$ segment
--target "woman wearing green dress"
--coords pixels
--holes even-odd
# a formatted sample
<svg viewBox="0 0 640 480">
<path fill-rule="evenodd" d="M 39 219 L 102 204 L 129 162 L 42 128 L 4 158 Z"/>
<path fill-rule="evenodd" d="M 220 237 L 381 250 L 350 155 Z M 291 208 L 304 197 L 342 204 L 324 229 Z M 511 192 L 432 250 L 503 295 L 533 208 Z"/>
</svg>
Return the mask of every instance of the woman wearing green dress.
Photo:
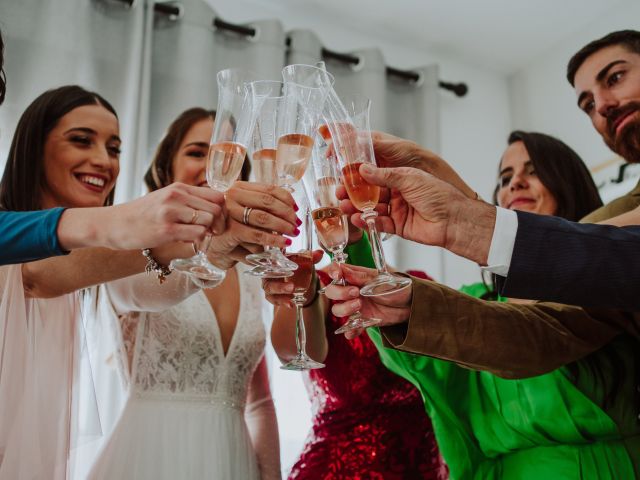
<svg viewBox="0 0 640 480">
<path fill-rule="evenodd" d="M 383 362 L 388 368 L 415 384 L 422 394 L 427 413 L 431 418 L 441 453 L 448 465 L 452 479 L 513 479 L 521 480 L 626 479 L 636 478 L 640 461 L 639 427 L 636 394 L 638 373 L 637 358 L 640 346 L 633 338 L 621 336 L 602 349 L 577 362 L 543 375 L 522 379 L 504 379 L 488 372 L 472 371 L 446 361 L 384 348 L 379 329 L 371 328 L 367 331 L 379 350 Z M 576 221 L 602 204 L 595 185 L 585 165 L 575 152 L 557 139 L 537 133 L 513 132 L 500 164 L 499 181 L 493 199 L 502 207 L 561 217 Z M 492 286 L 484 282 L 462 287 L 462 293 L 489 300 L 509 301 L 499 297 Z M 359 256 L 361 260 L 368 246 L 361 241 Z M 372 266 L 369 262 L 360 260 L 359 265 Z"/>
</svg>

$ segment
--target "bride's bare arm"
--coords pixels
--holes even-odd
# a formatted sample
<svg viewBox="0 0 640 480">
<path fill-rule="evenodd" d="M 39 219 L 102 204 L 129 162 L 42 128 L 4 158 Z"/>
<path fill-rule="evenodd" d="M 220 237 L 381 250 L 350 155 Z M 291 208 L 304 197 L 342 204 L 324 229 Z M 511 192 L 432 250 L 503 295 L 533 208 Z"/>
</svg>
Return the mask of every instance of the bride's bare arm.
<svg viewBox="0 0 640 480">
<path fill-rule="evenodd" d="M 270 480 L 281 479 L 279 440 L 277 418 L 269 384 L 268 370 L 265 357 L 263 356 L 255 371 L 249 387 L 245 417 L 252 442 L 258 461 L 262 480 Z"/>
<path fill-rule="evenodd" d="M 143 272 L 146 265 L 146 260 L 142 255 L 140 250 L 116 251 L 104 248 L 88 248 L 73 251 L 67 256 L 54 258 L 23 264 L 22 269 L 25 293 L 28 297 L 41 298 L 52 298 L 81 289 Z M 152 250 L 153 255 L 162 265 L 168 265 L 171 259 L 189 256 L 194 254 L 189 244 L 181 243 L 173 243 Z"/>
</svg>

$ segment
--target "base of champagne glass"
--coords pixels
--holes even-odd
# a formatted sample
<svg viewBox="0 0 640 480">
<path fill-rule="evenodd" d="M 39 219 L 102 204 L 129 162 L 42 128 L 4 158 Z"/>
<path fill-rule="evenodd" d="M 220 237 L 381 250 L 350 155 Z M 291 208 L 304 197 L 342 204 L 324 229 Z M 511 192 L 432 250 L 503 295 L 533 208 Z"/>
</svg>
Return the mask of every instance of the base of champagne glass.
<svg viewBox="0 0 640 480">
<path fill-rule="evenodd" d="M 398 291 L 411 285 L 412 281 L 408 278 L 387 273 L 382 273 L 361 288 L 360 293 L 361 296 L 378 296 L 390 294 Z"/>
<path fill-rule="evenodd" d="M 286 269 L 275 269 L 271 267 L 259 265 L 251 269 L 244 272 L 245 275 L 249 275 L 254 276 L 261 278 L 273 279 L 282 278 L 287 278 L 293 276 L 294 272 L 290 270 Z"/>
<path fill-rule="evenodd" d="M 306 355 L 298 353 L 296 357 L 289 362 L 279 367 L 284 370 L 300 371 L 323 368 L 326 366 L 324 364 L 315 361 Z"/>
<path fill-rule="evenodd" d="M 373 326 L 378 325 L 382 320 L 375 318 L 364 318 L 358 313 L 357 313 L 350 316 L 348 322 L 343 325 L 333 332 L 336 334 L 341 334 L 345 333 L 349 331 L 362 329 Z"/>
<path fill-rule="evenodd" d="M 169 268 L 180 271 L 206 283 L 208 288 L 212 288 L 220 284 L 226 276 L 225 272 L 210 263 L 204 254 L 196 254 L 195 256 L 188 258 L 172 260 Z"/>
<path fill-rule="evenodd" d="M 250 263 L 258 266 L 269 267 L 273 266 L 277 269 L 295 271 L 299 266 L 294 262 L 290 260 L 278 249 L 271 249 L 261 253 L 247 255 L 245 258 Z"/>
</svg>

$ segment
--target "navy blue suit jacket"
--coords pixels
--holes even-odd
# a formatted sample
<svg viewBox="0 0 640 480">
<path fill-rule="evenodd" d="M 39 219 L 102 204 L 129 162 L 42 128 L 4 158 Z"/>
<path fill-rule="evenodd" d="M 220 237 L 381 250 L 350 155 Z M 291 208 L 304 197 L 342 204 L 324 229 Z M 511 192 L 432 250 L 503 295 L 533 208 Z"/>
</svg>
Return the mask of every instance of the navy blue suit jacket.
<svg viewBox="0 0 640 480">
<path fill-rule="evenodd" d="M 619 228 L 611 226 L 574 223 L 557 217 L 543 216 L 518 211 L 518 229 L 508 274 L 506 278 L 498 277 L 498 287 L 501 294 L 508 297 L 551 301 L 582 306 L 613 308 L 640 312 L 640 226 Z"/>
<path fill-rule="evenodd" d="M 66 253 L 60 247 L 57 235 L 57 227 L 60 217 L 64 210 L 62 207 L 53 209 L 29 212 L 16 212 L 0 211 L 0 265 L 21 263 Z"/>
</svg>

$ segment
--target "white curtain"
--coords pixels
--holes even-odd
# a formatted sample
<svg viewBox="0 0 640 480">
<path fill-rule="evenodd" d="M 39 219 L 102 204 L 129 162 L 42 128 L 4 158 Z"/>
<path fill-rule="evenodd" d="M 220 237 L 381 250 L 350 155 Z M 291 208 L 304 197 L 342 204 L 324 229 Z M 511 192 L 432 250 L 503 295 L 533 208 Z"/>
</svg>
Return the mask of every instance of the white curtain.
<svg viewBox="0 0 640 480">
<path fill-rule="evenodd" d="M 173 21 L 160 17 L 156 18 L 152 44 L 152 73 L 149 120 L 149 135 L 148 150 L 139 163 L 146 165 L 150 162 L 153 152 L 171 121 L 187 108 L 198 106 L 211 109 L 216 107 L 217 99 L 216 73 L 222 69 L 235 67 L 250 70 L 265 78 L 278 79 L 284 63 L 285 47 L 284 31 L 279 21 L 273 20 L 259 21 L 246 26 L 256 31 L 254 37 L 212 28 L 212 22 L 216 14 L 202 0 L 186 0 L 182 2 L 185 16 Z"/>
</svg>

